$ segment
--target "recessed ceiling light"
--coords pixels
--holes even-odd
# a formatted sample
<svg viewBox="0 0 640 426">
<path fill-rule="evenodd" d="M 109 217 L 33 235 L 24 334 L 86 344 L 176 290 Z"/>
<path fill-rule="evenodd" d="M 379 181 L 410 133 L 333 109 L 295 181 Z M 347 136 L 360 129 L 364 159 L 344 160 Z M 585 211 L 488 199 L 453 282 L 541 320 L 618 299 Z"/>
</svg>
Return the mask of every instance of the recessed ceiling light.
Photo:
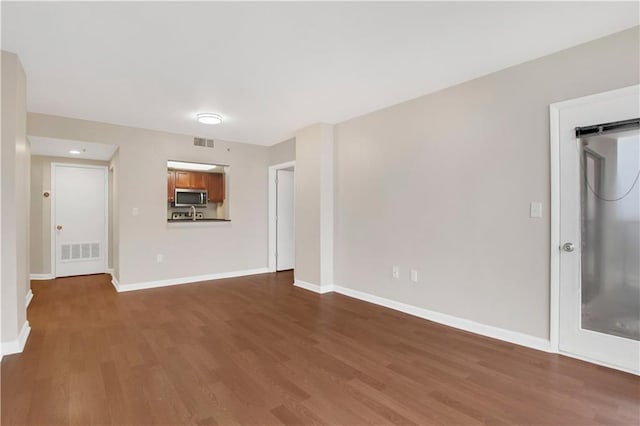
<svg viewBox="0 0 640 426">
<path fill-rule="evenodd" d="M 197 116 L 197 121 L 204 124 L 208 124 L 213 125 L 222 123 L 222 118 L 219 114 L 209 113 L 198 113 Z"/>
<path fill-rule="evenodd" d="M 82 153 L 78 150 L 70 150 L 69 153 L 74 155 L 78 155 Z"/>
</svg>

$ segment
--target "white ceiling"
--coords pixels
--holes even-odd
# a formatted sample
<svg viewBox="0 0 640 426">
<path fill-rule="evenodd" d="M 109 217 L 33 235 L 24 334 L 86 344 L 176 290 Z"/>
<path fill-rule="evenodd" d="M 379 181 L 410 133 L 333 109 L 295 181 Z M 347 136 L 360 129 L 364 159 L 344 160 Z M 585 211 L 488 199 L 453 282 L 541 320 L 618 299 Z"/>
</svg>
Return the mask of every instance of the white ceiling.
<svg viewBox="0 0 640 426">
<path fill-rule="evenodd" d="M 116 145 L 105 144 L 43 137 L 29 136 L 32 155 L 37 155 L 80 159 L 110 161 L 117 148 Z M 70 154 L 72 150 L 80 151 L 80 154 Z"/>
<path fill-rule="evenodd" d="M 299 3 L 113 2 L 2 2 L 2 48 L 19 54 L 28 77 L 28 107 L 30 111 L 243 142 L 270 145 L 290 138 L 297 129 L 316 122 L 334 123 L 419 96 L 639 24 L 638 2 L 606 3 L 587 2 L 495 3 L 354 2 Z M 220 112 L 225 122 L 215 127 L 194 122 L 195 112 Z"/>
</svg>

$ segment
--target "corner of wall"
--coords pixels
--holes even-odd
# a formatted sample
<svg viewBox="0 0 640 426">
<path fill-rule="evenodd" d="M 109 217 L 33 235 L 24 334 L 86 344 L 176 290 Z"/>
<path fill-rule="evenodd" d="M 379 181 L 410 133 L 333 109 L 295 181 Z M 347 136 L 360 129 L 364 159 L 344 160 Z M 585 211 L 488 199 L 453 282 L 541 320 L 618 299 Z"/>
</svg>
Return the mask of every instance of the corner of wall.
<svg viewBox="0 0 640 426">
<path fill-rule="evenodd" d="M 29 284 L 29 211 L 30 151 L 26 133 L 26 76 L 17 54 L 2 51 L 1 94 L 2 133 L 0 151 L 0 225 L 2 237 L 0 242 L 2 257 L 0 270 L 1 274 L 0 285 L 2 325 L 0 332 L 3 354 L 16 350 L 21 351 L 28 334 L 29 327 L 26 318 L 26 308 L 25 301 L 28 296 Z"/>
<path fill-rule="evenodd" d="M 334 126 L 326 123 L 319 123 L 302 129 L 296 133 L 296 180 L 295 189 L 296 281 L 302 283 L 323 288 L 333 283 L 333 218 L 334 214 L 333 203 L 334 194 L 333 181 L 333 160 Z"/>
</svg>

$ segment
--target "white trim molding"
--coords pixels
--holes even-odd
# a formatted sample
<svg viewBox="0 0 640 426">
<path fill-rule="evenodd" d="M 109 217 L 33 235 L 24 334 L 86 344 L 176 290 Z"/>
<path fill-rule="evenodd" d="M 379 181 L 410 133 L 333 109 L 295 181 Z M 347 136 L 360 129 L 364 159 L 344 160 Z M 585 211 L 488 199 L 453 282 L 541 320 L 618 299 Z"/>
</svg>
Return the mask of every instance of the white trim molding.
<svg viewBox="0 0 640 426">
<path fill-rule="evenodd" d="M 228 272 L 195 276 L 169 279 L 128 284 L 120 284 L 112 275 L 112 283 L 118 292 L 125 292 L 176 285 L 189 284 L 198 282 L 223 279 L 268 273 L 269 269 L 267 267 L 254 269 Z"/>
<path fill-rule="evenodd" d="M 29 289 L 25 297 L 25 307 L 27 307 L 28 308 L 33 298 L 33 293 L 31 289 Z"/>
<path fill-rule="evenodd" d="M 616 365 L 607 363 L 596 359 L 585 356 L 580 355 L 565 351 L 559 351 L 558 353 L 563 356 L 565 356 L 587 362 L 609 368 L 625 372 L 636 376 L 640 376 L 637 370 L 630 369 Z"/>
<path fill-rule="evenodd" d="M 50 280 L 55 279 L 55 276 L 52 274 L 30 274 L 30 280 Z"/>
<path fill-rule="evenodd" d="M 119 283 L 115 275 L 115 269 L 113 268 L 107 268 L 106 271 L 106 273 L 110 275 L 112 277 L 111 282 L 114 287 L 116 291 L 119 291 Z"/>
<path fill-rule="evenodd" d="M 295 279 L 294 286 L 307 290 L 320 294 L 324 294 L 330 292 L 335 291 L 335 285 L 328 285 L 322 286 L 304 281 Z"/>
<path fill-rule="evenodd" d="M 550 209 L 550 241 L 551 245 L 550 254 L 550 326 L 549 332 L 551 349 L 557 352 L 559 351 L 559 283 L 560 271 L 559 267 L 560 263 L 559 255 L 560 237 L 560 154 L 559 150 L 560 144 L 560 116 L 558 104 L 551 104 L 549 109 L 550 115 L 550 200 L 551 204 Z"/>
<path fill-rule="evenodd" d="M 112 277 L 111 282 L 117 292 L 120 292 L 120 286 L 118 281 L 114 275 L 112 273 L 111 275 Z"/>
<path fill-rule="evenodd" d="M 549 340 L 517 332 L 480 323 L 470 320 L 421 308 L 356 290 L 340 286 L 332 286 L 335 292 L 351 297 L 395 310 L 424 319 L 455 328 L 488 337 L 546 352 L 553 352 Z"/>
<path fill-rule="evenodd" d="M 17 353 L 21 353 L 23 351 L 30 333 L 31 329 L 28 321 L 25 321 L 21 330 L 17 338 L 11 341 L 7 342 L 3 342 L 1 346 L 1 355 L 9 355 Z"/>
</svg>

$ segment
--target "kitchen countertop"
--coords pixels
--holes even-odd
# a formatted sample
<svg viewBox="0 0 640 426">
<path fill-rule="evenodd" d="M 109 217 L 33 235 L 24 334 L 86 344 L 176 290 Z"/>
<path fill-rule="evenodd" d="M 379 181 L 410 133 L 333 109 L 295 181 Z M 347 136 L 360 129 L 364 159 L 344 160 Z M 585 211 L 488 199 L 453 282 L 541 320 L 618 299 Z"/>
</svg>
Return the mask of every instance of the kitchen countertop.
<svg viewBox="0 0 640 426">
<path fill-rule="evenodd" d="M 209 219 L 206 218 L 202 219 L 193 220 L 189 219 L 167 219 L 167 222 L 172 223 L 183 223 L 212 222 L 229 222 L 232 220 L 228 219 Z"/>
</svg>

